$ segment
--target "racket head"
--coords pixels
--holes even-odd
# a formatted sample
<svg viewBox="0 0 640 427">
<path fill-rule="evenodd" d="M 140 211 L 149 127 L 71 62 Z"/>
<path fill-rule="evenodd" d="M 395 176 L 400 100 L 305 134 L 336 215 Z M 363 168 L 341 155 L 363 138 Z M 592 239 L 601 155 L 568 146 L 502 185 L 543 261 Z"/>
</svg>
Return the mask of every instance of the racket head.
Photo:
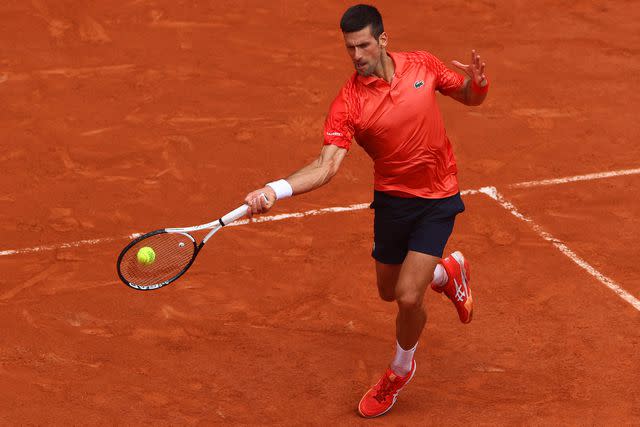
<svg viewBox="0 0 640 427">
<path fill-rule="evenodd" d="M 158 289 L 171 283 L 183 275 L 193 263 L 199 250 L 195 238 L 186 232 L 168 232 L 163 228 L 143 235 L 130 242 L 120 253 L 117 260 L 117 271 L 120 278 L 127 286 L 137 290 L 151 290 Z M 144 247 L 150 247 L 155 252 L 155 260 L 150 263 L 142 263 L 138 261 L 137 254 Z"/>
</svg>

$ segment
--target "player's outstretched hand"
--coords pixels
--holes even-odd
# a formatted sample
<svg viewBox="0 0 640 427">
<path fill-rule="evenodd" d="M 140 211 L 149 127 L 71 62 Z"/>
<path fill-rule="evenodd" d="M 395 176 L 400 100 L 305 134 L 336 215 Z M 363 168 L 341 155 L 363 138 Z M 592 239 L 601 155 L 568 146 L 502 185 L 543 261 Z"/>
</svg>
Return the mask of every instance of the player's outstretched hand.
<svg viewBox="0 0 640 427">
<path fill-rule="evenodd" d="M 265 213 L 271 209 L 275 203 L 276 199 L 276 195 L 273 189 L 269 185 L 248 194 L 245 199 L 245 202 L 250 208 L 247 214 L 250 218 L 255 214 L 260 214 Z"/>
<path fill-rule="evenodd" d="M 486 64 L 480 61 L 480 55 L 475 51 L 477 50 L 472 50 L 471 57 L 471 63 L 467 65 L 455 60 L 451 62 L 456 67 L 464 71 L 478 86 L 483 87 L 488 83 L 486 76 L 484 73 Z"/>
</svg>

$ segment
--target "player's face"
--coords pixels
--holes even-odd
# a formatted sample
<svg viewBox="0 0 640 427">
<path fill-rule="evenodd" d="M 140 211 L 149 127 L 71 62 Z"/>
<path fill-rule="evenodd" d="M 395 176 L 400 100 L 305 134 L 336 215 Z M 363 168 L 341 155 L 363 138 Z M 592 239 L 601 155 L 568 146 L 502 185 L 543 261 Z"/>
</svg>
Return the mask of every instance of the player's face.
<svg viewBox="0 0 640 427">
<path fill-rule="evenodd" d="M 362 76 L 369 76 L 373 74 L 380 62 L 383 48 L 386 46 L 386 34 L 383 32 L 377 41 L 371 33 L 371 27 L 368 26 L 358 32 L 343 33 L 346 49 L 351 59 L 358 74 Z"/>
</svg>

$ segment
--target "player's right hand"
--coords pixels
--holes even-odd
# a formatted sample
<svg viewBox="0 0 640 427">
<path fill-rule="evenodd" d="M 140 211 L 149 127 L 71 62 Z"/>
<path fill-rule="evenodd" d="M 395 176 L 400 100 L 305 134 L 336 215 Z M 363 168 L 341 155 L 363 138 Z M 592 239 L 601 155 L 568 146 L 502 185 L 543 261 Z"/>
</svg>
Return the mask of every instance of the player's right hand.
<svg viewBox="0 0 640 427">
<path fill-rule="evenodd" d="M 245 203 L 250 207 L 247 214 L 250 218 L 255 214 L 262 214 L 267 212 L 274 206 L 276 199 L 276 195 L 273 189 L 268 186 L 262 188 L 249 193 L 245 198 Z"/>
</svg>

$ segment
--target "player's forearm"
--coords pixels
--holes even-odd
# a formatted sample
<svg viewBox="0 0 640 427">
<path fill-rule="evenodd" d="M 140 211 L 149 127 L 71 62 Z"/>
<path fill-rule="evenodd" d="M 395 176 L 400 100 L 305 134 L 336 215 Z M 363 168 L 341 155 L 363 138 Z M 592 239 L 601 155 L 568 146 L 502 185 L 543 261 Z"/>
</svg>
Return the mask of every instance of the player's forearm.
<svg viewBox="0 0 640 427">
<path fill-rule="evenodd" d="M 464 91 L 464 104 L 471 106 L 476 106 L 482 104 L 486 97 L 488 92 L 488 80 L 485 79 L 480 85 L 475 84 L 472 79 L 467 78 L 465 82 Z"/>
<path fill-rule="evenodd" d="M 247 198 L 248 203 L 254 203 L 258 200 L 264 210 L 263 202 L 258 196 L 262 193 L 268 193 L 271 204 L 265 207 L 270 208 L 274 201 L 283 198 L 308 192 L 318 188 L 330 181 L 332 177 L 336 174 L 347 152 L 347 148 L 342 148 L 335 145 L 324 145 L 318 158 L 311 163 L 284 179 L 268 183 L 264 189 L 258 190 L 250 194 Z M 256 205 L 256 210 L 252 210 L 253 213 L 262 212 Z"/>
<path fill-rule="evenodd" d="M 296 195 L 308 192 L 316 189 L 329 182 L 334 175 L 336 174 L 338 167 L 336 163 L 333 159 L 322 161 L 322 159 L 316 159 L 315 161 L 299 170 L 286 178 L 293 190 L 293 194 Z"/>
</svg>

